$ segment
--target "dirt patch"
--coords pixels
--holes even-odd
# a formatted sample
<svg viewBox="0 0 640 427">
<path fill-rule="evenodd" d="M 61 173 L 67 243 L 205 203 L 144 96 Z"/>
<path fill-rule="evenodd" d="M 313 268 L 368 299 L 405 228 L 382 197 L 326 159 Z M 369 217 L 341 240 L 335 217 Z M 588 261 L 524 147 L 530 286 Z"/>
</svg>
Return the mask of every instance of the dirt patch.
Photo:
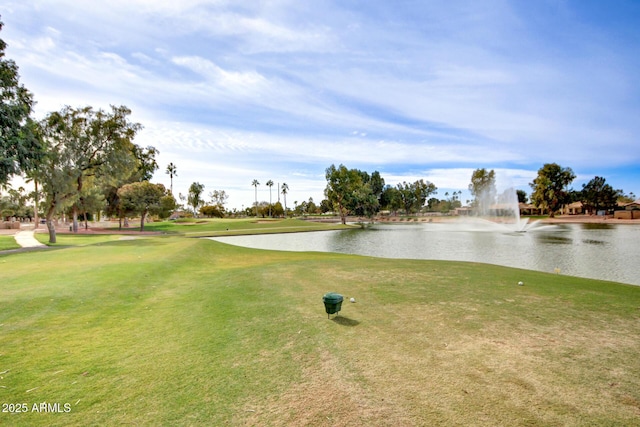
<svg viewBox="0 0 640 427">
<path fill-rule="evenodd" d="M 332 354 L 324 353 L 318 366 L 305 368 L 302 381 L 292 384 L 289 389 L 265 402 L 248 402 L 233 424 L 252 426 L 257 425 L 285 426 L 298 425 L 327 425 L 338 426 L 371 425 L 383 426 L 390 425 L 407 425 L 403 419 L 395 414 L 389 402 L 375 398 Z"/>
</svg>

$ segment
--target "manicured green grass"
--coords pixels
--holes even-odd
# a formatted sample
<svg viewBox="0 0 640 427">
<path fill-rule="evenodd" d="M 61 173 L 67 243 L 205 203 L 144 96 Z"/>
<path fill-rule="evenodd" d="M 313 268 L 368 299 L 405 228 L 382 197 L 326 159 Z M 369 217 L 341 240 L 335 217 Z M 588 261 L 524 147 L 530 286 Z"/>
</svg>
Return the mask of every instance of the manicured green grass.
<svg viewBox="0 0 640 427">
<path fill-rule="evenodd" d="M 104 241 L 52 251 L 31 252 L 0 256 L 2 276 L 0 295 L 0 402 L 27 403 L 28 413 L 0 413 L 0 425 L 478 425 L 638 425 L 640 409 L 640 287 L 471 263 L 381 259 L 335 254 L 274 252 L 239 248 L 208 240 L 173 237 Z M 321 295 L 333 290 L 346 296 L 340 315 L 328 321 Z M 70 413 L 31 413 L 34 403 L 69 403 Z"/>
<path fill-rule="evenodd" d="M 77 246 L 94 245 L 99 243 L 108 242 L 119 240 L 127 240 L 140 238 L 140 236 L 133 236 L 113 234 L 100 234 L 96 235 L 78 234 L 74 234 L 56 233 L 56 244 L 49 244 L 49 235 L 47 232 L 39 233 L 34 233 L 34 237 L 41 243 L 51 246 Z"/>
<path fill-rule="evenodd" d="M 15 249 L 20 248 L 20 247 L 17 243 L 14 236 L 12 235 L 0 235 L 0 251 L 4 250 Z"/>
<path fill-rule="evenodd" d="M 314 231 L 342 229 L 354 227 L 340 224 L 320 223 L 295 219 L 282 219 L 254 218 L 232 219 L 228 218 L 222 219 L 208 219 L 193 219 L 178 221 L 171 221 L 152 223 L 145 225 L 145 231 L 156 231 L 184 235 L 190 237 L 208 237 L 238 235 Z"/>
</svg>

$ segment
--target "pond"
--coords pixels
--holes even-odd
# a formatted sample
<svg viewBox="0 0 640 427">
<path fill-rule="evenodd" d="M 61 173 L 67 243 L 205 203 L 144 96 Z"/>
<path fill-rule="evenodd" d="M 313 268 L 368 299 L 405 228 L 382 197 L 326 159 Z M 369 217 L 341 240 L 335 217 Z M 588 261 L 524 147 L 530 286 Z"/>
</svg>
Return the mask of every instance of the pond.
<svg viewBox="0 0 640 427">
<path fill-rule="evenodd" d="M 584 277 L 640 285 L 640 225 L 634 224 L 576 224 L 548 225 L 533 227 L 527 232 L 514 232 L 496 227 L 481 227 L 459 224 L 434 222 L 410 224 L 375 224 L 362 229 L 285 234 L 222 237 L 213 239 L 222 242 L 247 247 L 272 250 L 333 252 L 393 258 L 470 261 Z"/>
</svg>

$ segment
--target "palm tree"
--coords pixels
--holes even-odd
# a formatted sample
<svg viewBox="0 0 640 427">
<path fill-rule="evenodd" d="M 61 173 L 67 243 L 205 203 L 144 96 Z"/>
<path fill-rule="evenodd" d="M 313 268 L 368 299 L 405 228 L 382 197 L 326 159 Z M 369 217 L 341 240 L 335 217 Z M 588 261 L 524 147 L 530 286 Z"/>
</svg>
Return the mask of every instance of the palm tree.
<svg viewBox="0 0 640 427">
<path fill-rule="evenodd" d="M 271 188 L 274 184 L 274 182 L 272 180 L 268 180 L 266 184 L 270 189 L 270 193 L 269 210 L 269 217 L 271 217 L 271 205 L 272 201 L 271 194 Z"/>
<path fill-rule="evenodd" d="M 193 182 L 190 186 L 187 199 L 189 205 L 193 207 L 194 216 L 198 217 L 197 216 L 198 207 L 203 204 L 203 200 L 201 198 L 202 193 L 205 187 L 204 185 L 197 182 Z"/>
<path fill-rule="evenodd" d="M 171 183 L 170 189 L 171 195 L 173 195 L 172 188 L 173 188 L 172 183 L 173 177 L 176 176 L 177 178 L 177 167 L 172 162 L 167 166 L 166 170 L 166 174 L 168 174 L 170 175 Z"/>
<path fill-rule="evenodd" d="M 284 200 L 284 209 L 285 219 L 287 215 L 286 212 L 287 212 L 286 205 L 286 195 L 289 189 L 288 185 L 285 183 L 284 182 L 281 186 L 281 193 L 283 194 Z"/>
<path fill-rule="evenodd" d="M 259 180 L 254 179 L 251 185 L 254 186 L 255 190 L 255 207 L 256 217 L 258 217 L 258 210 L 257 193 L 257 186 L 261 184 L 257 181 Z"/>
</svg>

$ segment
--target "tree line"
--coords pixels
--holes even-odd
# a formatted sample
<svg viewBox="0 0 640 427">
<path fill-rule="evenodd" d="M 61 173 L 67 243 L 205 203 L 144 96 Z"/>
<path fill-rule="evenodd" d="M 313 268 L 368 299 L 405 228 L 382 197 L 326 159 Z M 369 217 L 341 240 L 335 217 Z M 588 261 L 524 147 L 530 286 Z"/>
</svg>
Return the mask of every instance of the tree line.
<svg viewBox="0 0 640 427">
<path fill-rule="evenodd" d="M 172 194 L 161 185 L 148 182 L 158 167 L 155 159 L 159 151 L 153 147 L 141 147 L 132 142 L 143 125 L 129 121 L 131 112 L 126 106 L 111 106 L 110 110 L 95 110 L 89 106 L 77 108 L 66 106 L 59 111 L 48 113 L 44 119 L 37 121 L 31 117 L 34 104 L 33 95 L 19 81 L 18 68 L 14 61 L 5 58 L 6 43 L 0 39 L 0 186 L 6 187 L 12 176 L 21 174 L 29 181 L 34 183 L 35 216 L 36 222 L 41 200 L 51 243 L 57 242 L 54 218 L 61 213 L 68 213 L 73 219 L 72 229 L 77 232 L 79 215 L 87 219 L 87 213 L 104 211 L 108 215 L 116 216 L 121 219 L 133 214 L 142 216 L 141 229 L 146 215 L 151 212 L 164 216 L 176 205 Z M 16 197 L 10 193 L 11 201 L 15 202 Z"/>
<path fill-rule="evenodd" d="M 5 42 L 0 38 L 0 187 L 6 188 L 12 176 L 21 175 L 35 186 L 33 215 L 37 220 L 40 207 L 44 213 L 51 243 L 56 243 L 55 217 L 64 212 L 72 218 L 72 229 L 77 232 L 79 219 L 86 220 L 91 213 L 101 212 L 125 222 L 129 216 L 138 215 L 142 218 L 139 229 L 143 230 L 146 215 L 153 214 L 166 219 L 178 205 L 173 195 L 173 179 L 177 174 L 177 166 L 170 162 L 166 170 L 171 180 L 170 189 L 149 182 L 158 167 L 156 156 L 160 153 L 153 146 L 141 147 L 132 141 L 143 126 L 130 120 L 131 111 L 125 106 L 111 106 L 109 110 L 66 106 L 38 121 L 31 117 L 34 104 L 33 96 L 19 81 L 18 67 L 15 62 L 4 57 Z M 372 173 L 331 164 L 325 171 L 326 184 L 324 200 L 317 204 L 311 199 L 295 205 L 293 212 L 297 214 L 335 212 L 345 222 L 348 215 L 372 217 L 382 210 L 403 211 L 408 215 L 423 210 L 447 212 L 462 206 L 461 191 L 447 192 L 444 199 L 434 198 L 438 187 L 425 179 L 388 185 L 377 170 Z M 613 210 L 619 200 L 631 200 L 635 197 L 614 189 L 601 177 L 596 176 L 579 191 L 568 188 L 576 176 L 571 169 L 551 163 L 542 166 L 532 184 L 531 202 L 553 216 L 563 205 L 580 200 L 587 211 Z M 194 182 L 185 196 L 179 195 L 179 200 L 193 208 L 194 214 L 222 217 L 226 214 L 224 205 L 228 196 L 223 189 L 209 193 L 210 203 L 203 201 L 204 185 Z M 473 172 L 469 189 L 474 198 L 471 204 L 477 207 L 495 202 L 495 172 L 478 169 Z M 283 195 L 284 205 L 272 202 L 272 179 L 265 184 L 269 187 L 269 202 L 258 203 L 257 190 L 259 181 L 254 179 L 255 205 L 244 213 L 266 216 L 280 216 L 289 214 L 286 198 L 289 188 L 285 182 L 276 190 Z M 0 197 L 0 216 L 31 215 L 25 207 L 26 198 L 19 189 Z M 518 194 L 520 201 L 526 202 L 526 194 L 520 189 Z"/>
<path fill-rule="evenodd" d="M 384 180 L 377 171 L 371 174 L 357 169 L 349 169 L 343 165 L 336 167 L 332 164 L 326 171 L 327 186 L 324 193 L 329 203 L 344 223 L 347 215 L 352 215 L 372 217 L 381 210 L 396 212 L 401 209 L 408 215 L 418 211 L 437 211 L 446 212 L 462 206 L 459 197 L 462 191 L 454 191 L 450 197 L 448 191 L 444 200 L 428 197 L 437 193 L 437 188 L 433 183 L 421 179 L 412 183 L 402 182 L 395 186 L 385 185 Z M 597 176 L 582 186 L 582 190 L 575 190 L 569 187 L 576 177 L 571 168 L 561 166 L 555 163 L 546 163 L 538 170 L 536 178 L 528 185 L 532 188 L 531 203 L 553 217 L 563 206 L 577 201 L 581 202 L 586 212 L 595 213 L 602 211 L 609 213 L 618 207 L 618 202 L 632 202 L 636 196 L 632 193 L 626 196 L 622 190 L 616 189 L 607 184 L 605 178 Z M 506 200 L 507 194 L 497 194 L 495 171 L 482 168 L 473 171 L 468 188 L 474 199 L 467 201 L 477 214 L 485 214 L 494 209 L 496 205 Z M 528 199 L 524 190 L 516 190 L 517 202 L 527 203 Z"/>
</svg>

